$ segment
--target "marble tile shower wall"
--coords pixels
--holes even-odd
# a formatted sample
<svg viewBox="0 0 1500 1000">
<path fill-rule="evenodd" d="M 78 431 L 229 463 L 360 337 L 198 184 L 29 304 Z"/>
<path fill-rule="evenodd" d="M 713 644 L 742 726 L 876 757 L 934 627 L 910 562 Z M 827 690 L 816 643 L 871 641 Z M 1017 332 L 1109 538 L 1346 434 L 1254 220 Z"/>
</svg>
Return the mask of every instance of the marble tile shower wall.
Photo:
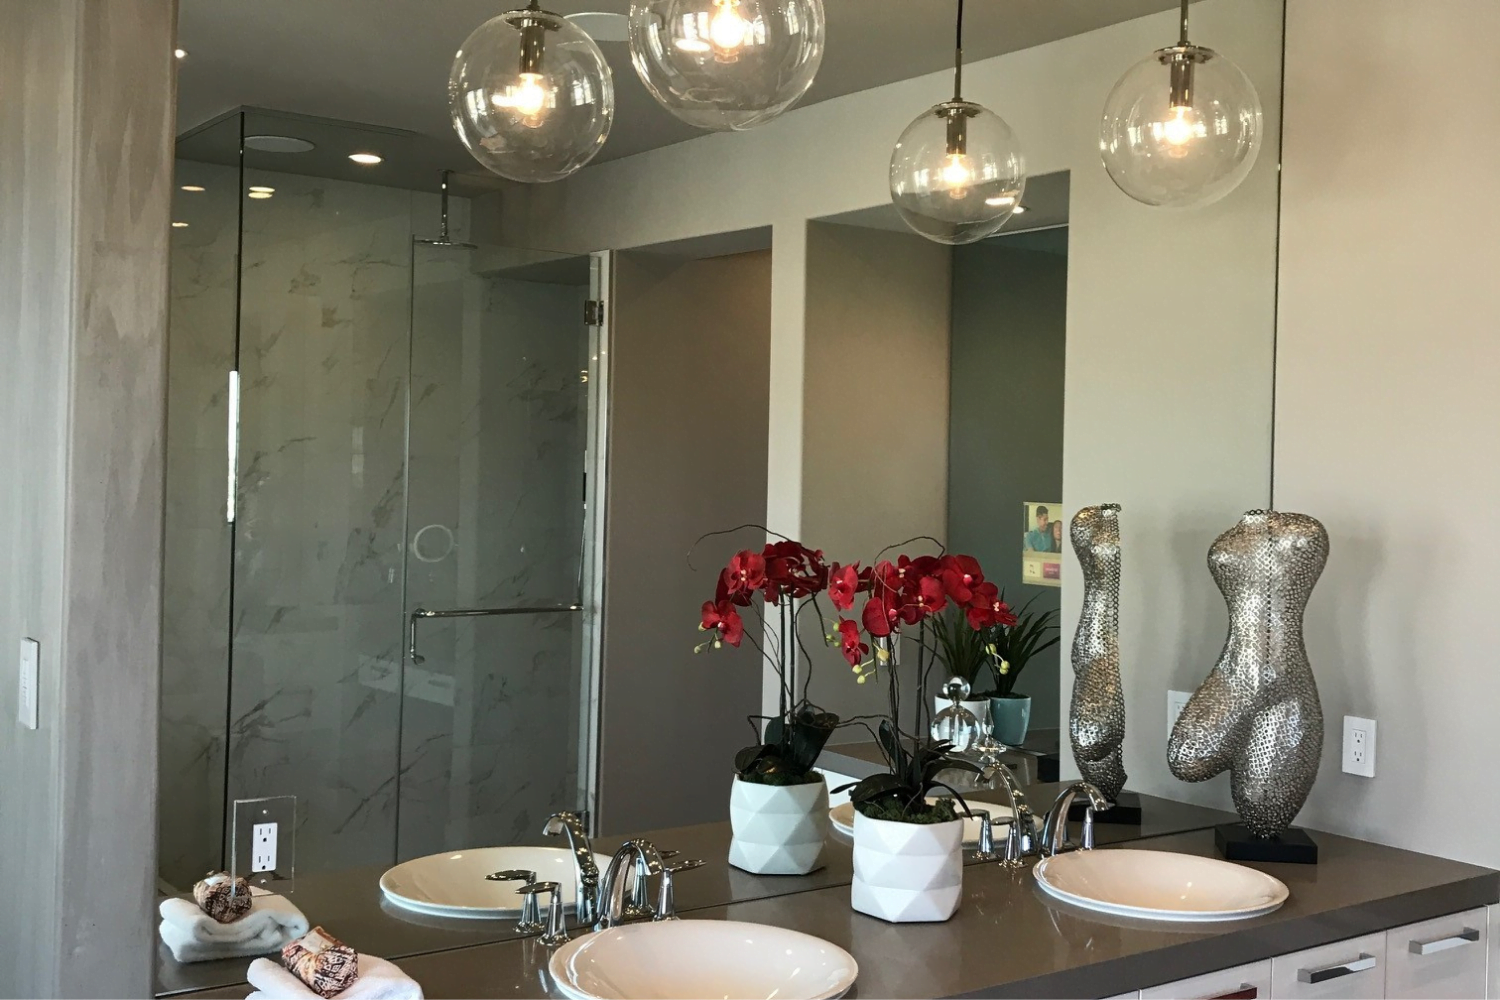
<svg viewBox="0 0 1500 1000">
<path fill-rule="evenodd" d="M 298 870 L 342 868 L 479 843 L 533 839 L 547 810 L 576 804 L 580 637 L 574 615 L 428 624 L 423 641 L 424 664 L 405 668 L 405 699 L 400 696 L 405 608 L 570 602 L 576 594 L 582 518 L 585 342 L 581 286 L 514 281 L 483 270 L 481 253 L 418 247 L 415 300 L 410 237 L 435 235 L 436 198 L 387 188 L 248 170 L 243 183 L 274 186 L 275 198 L 245 202 L 239 317 L 242 402 L 236 523 L 225 523 L 227 373 L 234 363 L 236 205 L 177 232 L 173 259 L 160 873 L 172 885 L 185 885 L 222 863 L 226 774 L 229 799 L 291 793 L 299 797 Z M 229 532 L 236 542 L 231 592 Z"/>
<path fill-rule="evenodd" d="M 516 280 L 486 271 L 484 252 L 417 248 L 413 340 L 411 533 L 421 538 L 408 565 L 410 602 L 433 608 L 571 604 L 578 596 L 582 533 L 587 347 L 581 316 L 587 285 Z M 426 624 L 422 641 L 423 665 L 409 668 L 403 730 L 399 855 L 404 858 L 462 846 L 538 840 L 544 816 L 557 809 L 581 807 L 577 785 L 581 634 L 577 615 L 538 615 Z"/>
</svg>

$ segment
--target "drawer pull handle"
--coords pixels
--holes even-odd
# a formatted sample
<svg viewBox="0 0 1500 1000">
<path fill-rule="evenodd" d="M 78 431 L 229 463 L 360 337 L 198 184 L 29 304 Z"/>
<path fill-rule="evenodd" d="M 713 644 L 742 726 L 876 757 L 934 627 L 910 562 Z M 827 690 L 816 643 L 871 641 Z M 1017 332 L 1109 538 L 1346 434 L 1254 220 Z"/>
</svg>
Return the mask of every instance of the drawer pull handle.
<svg viewBox="0 0 1500 1000">
<path fill-rule="evenodd" d="M 1298 973 L 1299 981 L 1306 984 L 1316 984 L 1373 969 L 1377 966 L 1377 959 L 1372 955 L 1362 952 L 1356 960 L 1311 970 L 1302 968 Z"/>
<path fill-rule="evenodd" d="M 1459 947 L 1472 943 L 1477 943 L 1480 939 L 1480 933 L 1477 929 L 1465 927 L 1459 934 L 1428 941 L 1411 940 L 1409 946 L 1411 953 L 1421 956 L 1425 956 Z"/>
<path fill-rule="evenodd" d="M 1204 1000 L 1258 1000 L 1258 987 L 1250 984 L 1241 984 L 1239 988 L 1232 991 L 1215 995 Z"/>
</svg>

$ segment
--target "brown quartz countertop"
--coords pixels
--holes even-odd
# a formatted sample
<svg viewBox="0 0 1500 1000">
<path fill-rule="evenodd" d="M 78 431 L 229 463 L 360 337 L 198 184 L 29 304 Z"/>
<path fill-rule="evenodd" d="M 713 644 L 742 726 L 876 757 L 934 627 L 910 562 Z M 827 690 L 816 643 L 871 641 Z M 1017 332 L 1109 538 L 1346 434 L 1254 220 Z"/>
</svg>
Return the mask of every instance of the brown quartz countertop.
<svg viewBox="0 0 1500 1000">
<path fill-rule="evenodd" d="M 958 913 L 946 923 L 892 925 L 851 911 L 848 888 L 841 886 L 693 911 L 691 919 L 732 919 L 782 926 L 818 936 L 852 952 L 861 970 L 851 996 L 901 998 L 986 996 L 1069 997 L 1106 996 L 1176 980 L 1500 901 L 1500 872 L 1318 832 L 1322 861 L 1314 866 L 1255 864 L 1288 884 L 1291 899 L 1276 913 L 1250 920 L 1208 925 L 1152 923 L 1091 913 L 1045 897 L 1035 886 L 1030 867 L 1013 871 L 991 863 L 965 868 L 965 897 Z M 412 957 L 398 963 L 432 997 L 557 997 L 545 973 L 548 951 L 533 940 L 520 940 Z M 1207 830 L 1146 840 L 1135 847 L 1214 856 L 1213 834 Z M 242 986 L 198 995 L 242 998 L 249 990 Z"/>
<path fill-rule="evenodd" d="M 363 952 L 399 961 L 414 956 L 516 940 L 513 920 L 452 919 L 415 914 L 384 900 L 378 882 L 387 866 L 368 866 L 345 871 L 299 876 L 291 899 L 315 925 L 321 925 Z M 703 858 L 711 864 L 676 879 L 678 913 L 696 915 L 699 910 L 832 888 L 842 888 L 844 898 L 852 878 L 852 841 L 837 832 L 830 834 L 823 869 L 806 876 L 754 876 L 727 865 L 730 829 L 727 821 L 642 833 L 661 848 L 681 850 L 683 858 Z M 1141 826 L 1098 823 L 1095 841 L 1101 845 L 1210 827 L 1236 819 L 1232 813 L 1141 795 L 1143 818 Z M 158 997 L 242 985 L 250 958 L 178 964 L 158 940 L 156 967 Z M 1049 807 L 1063 785 L 1041 784 L 1025 788 L 1033 808 L 1040 812 Z M 603 836 L 593 845 L 599 853 L 612 853 L 624 838 Z M 983 790 L 970 796 L 976 804 L 1001 801 L 1004 794 Z M 537 842 L 557 846 L 560 841 L 544 837 Z"/>
</svg>

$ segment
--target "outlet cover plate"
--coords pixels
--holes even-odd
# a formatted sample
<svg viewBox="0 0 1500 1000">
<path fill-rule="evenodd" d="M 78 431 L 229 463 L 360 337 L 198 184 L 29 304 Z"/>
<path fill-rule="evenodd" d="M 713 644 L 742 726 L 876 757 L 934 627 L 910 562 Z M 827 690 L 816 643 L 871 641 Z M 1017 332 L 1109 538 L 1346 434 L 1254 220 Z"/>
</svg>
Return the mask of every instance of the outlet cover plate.
<svg viewBox="0 0 1500 1000">
<path fill-rule="evenodd" d="M 260 885 L 280 894 L 290 893 L 294 885 L 295 863 L 296 799 L 293 795 L 258 799 L 236 800 L 233 804 L 232 848 L 231 875 L 248 879 L 252 885 Z"/>
<path fill-rule="evenodd" d="M 1168 689 L 1167 695 L 1167 735 L 1169 742 L 1178 718 L 1186 706 L 1192 695 L 1191 692 Z"/>
<path fill-rule="evenodd" d="M 1375 774 L 1375 758 L 1377 743 L 1377 720 L 1348 716 L 1344 716 L 1342 771 L 1353 775 L 1373 778 Z"/>
<path fill-rule="evenodd" d="M 21 726 L 31 730 L 37 730 L 39 726 L 38 692 L 39 682 L 39 642 L 30 638 L 24 638 L 20 640 L 18 719 Z"/>
</svg>

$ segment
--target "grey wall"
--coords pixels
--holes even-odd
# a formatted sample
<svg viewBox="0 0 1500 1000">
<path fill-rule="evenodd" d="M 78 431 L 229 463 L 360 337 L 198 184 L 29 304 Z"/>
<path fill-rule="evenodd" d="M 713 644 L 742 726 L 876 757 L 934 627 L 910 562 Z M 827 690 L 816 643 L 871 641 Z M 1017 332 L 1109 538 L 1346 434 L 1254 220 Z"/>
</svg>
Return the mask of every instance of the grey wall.
<svg viewBox="0 0 1500 1000">
<path fill-rule="evenodd" d="M 1034 598 L 1033 611 L 1060 608 L 1061 589 L 1022 583 L 1022 504 L 1029 501 L 1061 502 L 1062 494 L 1064 369 L 1066 348 L 1067 254 L 1015 248 L 1024 235 L 957 247 L 953 249 L 952 365 L 947 543 L 953 551 L 974 554 L 1016 609 Z M 1032 696 L 1032 729 L 1059 726 L 1059 645 L 1032 660 L 1019 680 L 1015 691 Z M 1066 522 L 1064 511 L 1057 509 L 1051 515 Z"/>
<path fill-rule="evenodd" d="M 727 819 L 733 755 L 755 736 L 745 718 L 759 709 L 762 667 L 751 643 L 695 655 L 699 607 L 713 595 L 718 572 L 736 549 L 761 547 L 765 534 L 751 530 L 700 545 L 691 570 L 686 555 L 699 535 L 748 523 L 765 523 L 771 255 L 759 252 L 689 262 L 639 253 L 617 254 L 612 297 L 612 363 L 600 770 L 599 827 L 609 833 Z"/>
<path fill-rule="evenodd" d="M 1490 528 L 1500 488 L 1500 398 L 1495 391 L 1500 345 L 1494 331 L 1500 292 L 1494 278 L 1494 235 L 1500 231 L 1500 139 L 1492 97 L 1500 85 L 1492 43 L 1500 34 L 1500 7 L 1457 0 L 1291 0 L 1288 11 L 1286 123 L 1278 337 L 1275 501 L 1278 508 L 1317 515 L 1330 531 L 1332 555 L 1308 607 L 1307 645 L 1328 722 L 1321 773 L 1301 820 L 1308 825 L 1491 866 L 1500 865 L 1500 801 L 1493 795 L 1500 679 L 1494 667 L 1500 629 L 1494 598 L 1500 539 Z M 1345 713 L 1379 721 L 1375 779 L 1341 774 L 1339 750 Z M 1391 178 L 1413 178 L 1417 211 L 1390 208 Z M 1459 87 L 1428 69 L 1436 62 L 1465 67 Z M 1404 122 L 1398 142 L 1388 126 Z"/>
<path fill-rule="evenodd" d="M 22 636 L 41 641 L 40 729 L 19 728 L 14 668 L 7 665 L 0 688 L 0 876 L 7 897 L 0 925 L 0 996 L 146 996 L 151 992 L 160 591 L 167 236 L 174 92 L 170 57 L 176 5 L 166 0 L 121 5 L 80 0 L 3 0 L 0 11 L 0 197 L 0 426 L 5 485 L 0 491 L 0 663 L 11 665 Z"/>
<path fill-rule="evenodd" d="M 870 566 L 880 549 L 923 534 L 944 540 L 948 483 L 950 250 L 916 235 L 813 222 L 807 226 L 807 248 L 801 541 L 839 561 Z M 824 647 L 817 621 L 809 614 L 802 621 L 804 639 L 815 661 L 810 699 L 845 718 L 882 711 L 887 704 L 884 685 L 858 685 L 838 651 Z M 835 734 L 834 742 L 868 740 L 867 730 L 849 727 Z M 919 544 L 899 550 L 914 553 L 935 551 Z"/>
</svg>

